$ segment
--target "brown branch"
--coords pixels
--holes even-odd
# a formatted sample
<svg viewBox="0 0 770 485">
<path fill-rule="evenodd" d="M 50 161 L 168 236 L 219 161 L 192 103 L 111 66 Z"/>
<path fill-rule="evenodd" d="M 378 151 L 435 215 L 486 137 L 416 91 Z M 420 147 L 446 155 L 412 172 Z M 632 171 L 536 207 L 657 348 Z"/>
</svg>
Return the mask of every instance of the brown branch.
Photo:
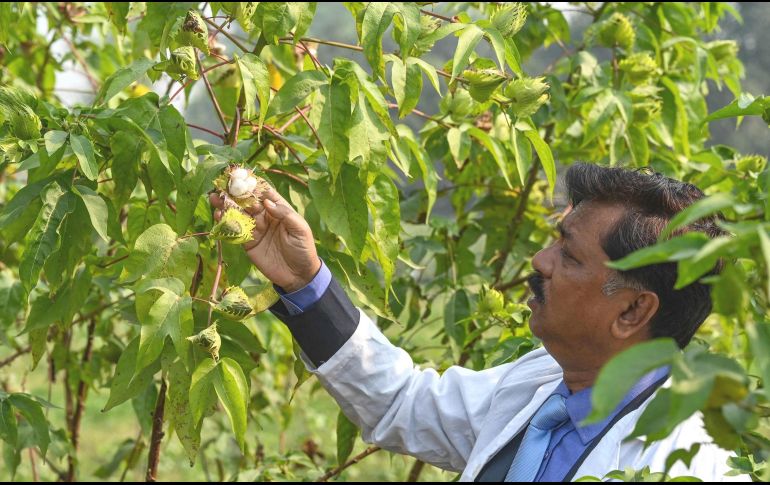
<svg viewBox="0 0 770 485">
<path fill-rule="evenodd" d="M 324 147 L 319 135 L 318 135 L 317 131 L 310 121 L 307 117 L 305 113 L 297 107 L 295 108 L 301 116 L 305 122 L 312 132 L 317 141 L 319 145 L 319 148 L 324 149 Z"/>
<path fill-rule="evenodd" d="M 213 70 L 223 66 L 227 64 L 231 64 L 233 61 L 225 59 L 221 62 L 211 66 L 203 70 L 203 73 L 208 73 Z M 176 92 L 170 97 L 169 102 L 173 101 L 187 86 L 193 82 L 193 80 L 188 78 Z"/>
<path fill-rule="evenodd" d="M 85 315 L 82 315 L 77 319 L 72 322 L 73 326 L 91 318 L 102 311 L 106 309 L 119 304 L 122 303 L 122 300 L 115 300 L 115 301 L 104 304 L 98 307 L 94 310 Z"/>
<path fill-rule="evenodd" d="M 515 278 L 508 282 L 493 286 L 497 290 L 502 292 L 517 286 L 526 282 L 529 276 L 520 276 Z"/>
<path fill-rule="evenodd" d="M 228 23 L 226 22 L 220 26 L 204 17 L 204 21 L 205 21 L 215 29 L 215 35 L 218 33 L 222 33 L 226 37 L 235 45 L 244 52 L 247 53 L 251 50 L 247 48 L 242 44 L 233 36 L 224 30 L 224 26 Z"/>
<path fill-rule="evenodd" d="M 106 268 L 126 259 L 130 256 L 129 255 L 125 255 L 123 256 L 103 264 L 97 265 L 100 268 Z"/>
<path fill-rule="evenodd" d="M 202 65 L 198 62 L 199 71 L 206 87 L 207 91 L 221 123 L 224 130 L 224 140 L 229 132 L 225 118 L 220 106 L 205 72 L 203 72 Z"/>
<path fill-rule="evenodd" d="M 162 377 L 161 384 L 155 409 L 153 413 L 153 423 L 151 435 L 150 447 L 148 457 L 148 464 L 145 479 L 148 482 L 155 482 L 157 479 L 157 472 L 160 456 L 160 447 L 164 436 L 163 425 L 165 406 L 166 391 L 167 387 L 165 377 Z"/>
<path fill-rule="evenodd" d="M 429 16 L 446 21 L 452 23 L 456 23 L 460 22 L 459 18 L 456 16 L 450 17 L 438 14 L 437 13 L 428 11 L 421 9 L 420 12 L 421 13 L 425 15 Z"/>
<path fill-rule="evenodd" d="M 30 352 L 31 348 L 29 346 L 19 350 L 15 353 L 1 361 L 0 362 L 0 368 L 4 367 L 10 364 L 17 359 L 17 358 Z"/>
<path fill-rule="evenodd" d="M 218 133 L 214 132 L 214 131 L 204 127 L 197 125 L 189 123 L 187 123 L 187 126 L 191 128 L 199 130 L 205 132 L 222 140 L 223 142 L 225 139 L 225 137 Z"/>
<path fill-rule="evenodd" d="M 345 470 L 351 466 L 356 464 L 368 456 L 382 449 L 377 446 L 372 446 L 352 458 L 342 465 L 332 469 L 322 476 L 315 480 L 317 482 L 325 482 L 332 478 L 337 476 Z"/>
<path fill-rule="evenodd" d="M 304 37 L 299 40 L 299 42 L 309 42 L 341 48 L 352 50 L 360 52 L 363 52 L 363 47 L 339 42 L 307 37 Z M 285 37 L 278 40 L 282 43 L 293 43 L 294 41 L 293 37 Z"/>
<path fill-rule="evenodd" d="M 407 482 L 416 482 L 418 479 L 426 464 L 425 461 L 417 460 L 412 467 L 408 475 Z"/>
<path fill-rule="evenodd" d="M 318 70 L 322 70 L 322 66 L 316 55 L 310 50 L 304 41 L 300 40 L 298 43 L 305 52 L 311 59 L 315 66 Z"/>
<path fill-rule="evenodd" d="M 88 391 L 88 385 L 83 379 L 79 379 L 75 406 L 70 423 L 71 452 L 68 458 L 68 462 L 67 481 L 72 482 L 75 478 L 77 462 L 76 458 L 79 442 L 81 422 Z M 85 369 L 91 360 L 94 335 L 96 324 L 96 318 L 92 316 L 87 331 L 87 340 L 81 361 L 81 369 Z"/>
<path fill-rule="evenodd" d="M 448 124 L 440 119 L 431 116 L 423 112 L 416 109 L 412 109 L 411 113 L 419 117 L 435 122 L 443 127 L 448 129 L 453 127 Z M 400 107 L 394 103 L 389 103 L 388 106 L 389 109 L 397 109 Z"/>
<path fill-rule="evenodd" d="M 64 35 L 64 33 L 61 27 L 58 27 L 58 31 L 61 37 L 68 45 L 79 64 L 83 67 L 85 76 L 87 77 L 94 91 L 94 92 L 98 92 L 99 87 L 99 83 L 96 79 L 92 74 L 88 66 L 78 50 L 72 41 Z"/>
<path fill-rule="evenodd" d="M 263 125 L 264 129 L 274 136 L 285 146 L 298 162 L 298 163 L 303 164 L 303 162 L 296 151 L 289 144 L 279 132 L 273 128 L 265 124 Z"/>
<path fill-rule="evenodd" d="M 230 131 L 230 135 L 231 139 L 230 141 L 231 147 L 235 148 L 237 144 L 241 122 L 241 114 L 240 107 L 236 105 L 235 110 L 235 116 Z"/>
<path fill-rule="evenodd" d="M 38 482 L 39 480 L 39 476 L 37 470 L 35 459 L 34 451 L 32 447 L 28 449 L 31 470 L 32 476 L 32 482 Z"/>
<path fill-rule="evenodd" d="M 307 188 L 309 184 L 297 176 L 279 169 L 273 168 L 269 168 L 264 170 L 266 172 L 273 173 L 285 176 L 293 180 Z"/>
</svg>

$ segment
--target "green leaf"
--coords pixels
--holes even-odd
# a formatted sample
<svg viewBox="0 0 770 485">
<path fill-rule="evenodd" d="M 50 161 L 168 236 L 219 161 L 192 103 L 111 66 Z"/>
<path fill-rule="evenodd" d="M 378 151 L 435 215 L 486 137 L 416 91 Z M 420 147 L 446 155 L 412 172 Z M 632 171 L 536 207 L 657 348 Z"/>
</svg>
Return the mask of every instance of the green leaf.
<svg viewBox="0 0 770 485">
<path fill-rule="evenodd" d="M 375 111 L 363 92 L 359 92 L 359 101 L 353 110 L 349 140 L 349 160 L 356 165 L 359 158 L 362 162 L 361 166 L 373 172 L 380 170 L 387 160 L 387 147 L 386 143 L 390 136 L 387 128 Z"/>
<path fill-rule="evenodd" d="M 320 120 L 320 125 L 316 127 L 319 137 L 322 141 L 327 158 L 332 181 L 336 180 L 342 166 L 347 160 L 349 149 L 349 133 L 352 124 L 350 92 L 350 87 L 335 73 L 330 84 L 324 87 L 320 92 L 323 96 L 323 103 Z"/>
<path fill-rule="evenodd" d="M 635 166 L 640 167 L 646 166 L 649 164 L 650 154 L 650 150 L 646 132 L 644 129 L 633 125 L 628 126 L 625 138 Z"/>
<path fill-rule="evenodd" d="M 311 94 L 329 82 L 328 76 L 321 71 L 312 70 L 310 71 L 302 71 L 287 80 L 270 102 L 267 116 L 268 118 L 273 116 L 294 110 L 303 101 Z"/>
<path fill-rule="evenodd" d="M 469 129 L 464 129 L 453 127 L 448 130 L 446 137 L 450 152 L 458 168 L 461 168 L 470 155 L 471 143 Z"/>
<path fill-rule="evenodd" d="M 728 236 L 720 236 L 709 241 L 693 256 L 688 259 L 684 259 L 679 262 L 677 269 L 677 280 L 675 284 L 675 289 L 680 289 L 692 283 L 706 273 L 712 270 L 720 257 L 724 256 L 731 248 L 734 243 L 733 238 Z"/>
<path fill-rule="evenodd" d="M 70 145 L 72 149 L 79 161 L 82 173 L 90 180 L 96 180 L 99 172 L 99 168 L 95 158 L 93 146 L 90 140 L 84 136 L 72 134 L 70 137 Z"/>
<path fill-rule="evenodd" d="M 592 402 L 593 410 L 583 423 L 588 424 L 599 422 L 611 413 L 620 403 L 631 387 L 650 371 L 671 363 L 680 350 L 672 339 L 658 339 L 638 344 L 624 351 L 612 358 L 601 370 L 594 386 L 592 394 Z"/>
<path fill-rule="evenodd" d="M 110 240 L 107 227 L 108 221 L 108 209 L 106 203 L 99 194 L 87 187 L 80 185 L 73 186 L 73 192 L 80 197 L 89 215 L 92 225 L 100 237 L 106 242 Z"/>
<path fill-rule="evenodd" d="M 696 202 L 677 214 L 666 226 L 662 231 L 658 239 L 661 241 L 669 237 L 676 230 L 686 226 L 726 208 L 731 207 L 735 204 L 735 200 L 730 194 L 724 193 L 718 193 L 702 199 Z"/>
<path fill-rule="evenodd" d="M 421 69 L 417 64 L 410 62 L 411 58 L 404 62 L 400 59 L 394 58 L 392 64 L 391 81 L 399 108 L 399 117 L 402 118 L 411 113 L 418 103 L 421 95 L 423 82 Z"/>
<path fill-rule="evenodd" d="M 470 55 L 474 52 L 475 48 L 484 35 L 484 31 L 475 25 L 471 24 L 466 27 L 462 32 L 459 38 L 456 50 L 454 54 L 450 83 L 468 66 Z"/>
<path fill-rule="evenodd" d="M 267 67 L 261 59 L 253 54 L 248 53 L 241 57 L 235 56 L 237 66 L 242 79 L 243 93 L 245 103 L 243 117 L 248 120 L 251 119 L 256 115 L 255 108 L 255 103 L 258 98 L 260 105 L 259 118 L 258 125 L 260 130 L 266 116 L 270 99 L 270 84 L 269 75 Z M 278 4 L 265 4 L 268 5 L 280 5 Z"/>
<path fill-rule="evenodd" d="M 470 302 L 467 292 L 463 289 L 459 289 L 453 293 L 445 307 L 444 316 L 444 328 L 446 333 L 458 346 L 462 347 L 465 340 L 465 328 L 462 322 L 471 315 Z"/>
<path fill-rule="evenodd" d="M 140 371 L 151 364 L 161 355 L 166 337 L 170 337 L 179 357 L 185 360 L 189 343 L 186 338 L 193 334 L 193 318 L 191 308 L 192 299 L 181 294 L 184 288 L 166 286 L 165 280 L 146 280 L 136 288 L 136 294 L 159 290 L 161 294 L 145 313 L 137 302 L 138 309 L 137 314 L 142 325 L 141 330 L 139 347 L 136 360 L 136 370 Z"/>
<path fill-rule="evenodd" d="M 438 95 L 441 96 L 440 84 L 437 72 L 435 67 L 420 58 L 412 57 L 408 61 L 420 67 L 423 72 L 428 78 L 435 90 Z"/>
<path fill-rule="evenodd" d="M 52 130 L 45 133 L 44 138 L 45 147 L 48 154 L 51 155 L 55 154 L 56 152 L 64 146 L 69 136 L 69 132 L 54 130 Z"/>
<path fill-rule="evenodd" d="M 198 164 L 193 171 L 186 174 L 181 185 L 177 189 L 177 201 L 176 226 L 178 235 L 183 235 L 193 221 L 196 209 L 200 200 L 203 195 L 214 187 L 213 181 L 223 170 L 227 166 L 227 162 L 219 158 L 212 157 L 208 157 Z"/>
<path fill-rule="evenodd" d="M 676 111 L 674 128 L 675 142 L 677 142 L 677 148 L 681 150 L 685 157 L 689 158 L 691 155 L 689 135 L 689 115 L 678 84 L 667 76 L 665 76 L 660 79 L 661 84 L 666 87 L 673 97 Z"/>
<path fill-rule="evenodd" d="M 552 197 L 556 182 L 556 171 L 554 158 L 550 148 L 546 142 L 541 137 L 539 133 L 536 129 L 532 129 L 523 133 L 530 141 L 537 154 L 541 164 L 545 172 L 549 185 L 549 196 Z"/>
<path fill-rule="evenodd" d="M 360 258 L 365 243 L 368 226 L 368 214 L 366 200 L 366 187 L 359 179 L 357 169 L 349 164 L 344 164 L 335 183 L 332 183 L 329 176 L 309 180 L 309 190 L 314 203 L 322 219 L 332 233 L 336 234 L 344 240 L 350 252 L 356 259 Z"/>
<path fill-rule="evenodd" d="M 18 428 L 16 417 L 11 404 L 7 399 L 0 399 L 0 439 L 12 447 L 17 448 Z"/>
<path fill-rule="evenodd" d="M 297 2 L 293 4 L 295 7 L 296 27 L 294 33 L 294 43 L 296 44 L 305 34 L 309 29 L 312 22 L 316 14 L 317 2 Z"/>
<path fill-rule="evenodd" d="M 257 13 L 258 17 L 261 13 L 262 21 L 263 35 L 268 42 L 277 46 L 279 38 L 287 35 L 296 24 L 298 16 L 301 12 L 297 8 L 301 4 L 292 2 L 278 2 L 274 3 L 264 2 L 260 2 Z"/>
<path fill-rule="evenodd" d="M 506 45 L 505 40 L 500 32 L 494 28 L 487 28 L 483 31 L 488 37 L 497 58 L 499 69 L 501 72 L 505 72 L 506 54 Z"/>
<path fill-rule="evenodd" d="M 501 172 L 508 187 L 513 188 L 508 174 L 509 169 L 505 153 L 497 141 L 490 137 L 488 133 L 478 128 L 473 127 L 468 130 L 468 133 L 482 143 L 482 144 L 493 157 Z"/>
<path fill-rule="evenodd" d="M 770 323 L 765 322 L 761 323 L 756 323 L 746 326 L 746 330 L 755 361 L 754 363 L 764 384 L 762 390 L 767 399 L 770 399 L 770 369 Z"/>
<path fill-rule="evenodd" d="M 181 361 L 177 360 L 171 366 L 168 371 L 168 400 L 166 406 L 166 415 L 170 425 L 176 432 L 178 438 L 186 451 L 191 466 L 194 465 L 200 445 L 200 428 L 199 423 L 195 422 L 190 404 L 190 396 L 191 376 Z"/>
<path fill-rule="evenodd" d="M 190 392 L 189 399 L 193 420 L 197 427 L 203 418 L 216 403 L 216 394 L 214 388 L 214 382 L 217 374 L 216 370 L 218 366 L 211 357 L 205 357 L 198 365 L 191 378 Z"/>
<path fill-rule="evenodd" d="M 390 287 L 395 268 L 395 262 L 398 258 L 400 249 L 399 244 L 399 238 L 401 227 L 401 220 L 398 189 L 389 177 L 379 172 L 368 191 L 368 205 L 373 223 L 373 236 L 377 258 L 382 266 L 386 289 Z"/>
<path fill-rule="evenodd" d="M 430 160 L 429 156 L 422 147 L 420 147 L 412 138 L 407 138 L 405 142 L 418 164 L 420 170 L 427 195 L 428 201 L 426 212 L 426 223 L 428 221 L 437 197 L 437 188 L 439 177 L 435 170 L 434 164 Z"/>
<path fill-rule="evenodd" d="M 216 393 L 230 420 L 236 440 L 242 451 L 245 451 L 245 438 L 247 423 L 247 411 L 249 399 L 249 389 L 247 380 L 240 366 L 234 360 L 223 357 L 218 366 L 218 371 L 214 380 L 214 385 Z"/>
<path fill-rule="evenodd" d="M 398 39 L 399 46 L 402 57 L 406 59 L 417 39 L 420 35 L 422 31 L 419 8 L 416 4 L 409 2 L 395 2 L 392 4 L 396 9 L 399 17 L 401 28 L 401 34 Z"/>
<path fill-rule="evenodd" d="M 760 242 L 760 246 L 765 262 L 766 271 L 767 287 L 767 291 L 768 299 L 770 299 L 770 236 L 768 236 L 768 231 L 758 226 L 757 230 L 759 237 Z"/>
<path fill-rule="evenodd" d="M 770 108 L 770 97 L 762 96 L 755 98 L 751 95 L 747 93 L 742 93 L 739 97 L 728 105 L 708 115 L 703 121 L 704 124 L 713 121 L 726 118 L 746 116 L 763 116 Z"/>
<path fill-rule="evenodd" d="M 393 4 L 386 2 L 370 2 L 366 7 L 361 28 L 361 44 L 364 49 L 364 54 L 371 67 L 375 78 L 384 78 L 384 66 L 382 56 L 382 39 L 391 22 L 396 11 Z"/>
<path fill-rule="evenodd" d="M 190 286 L 197 263 L 196 257 L 198 244 L 195 238 L 178 239 L 176 234 L 171 227 L 165 224 L 156 224 L 144 231 L 137 239 L 134 247 L 124 265 L 121 281 L 126 282 L 132 282 L 142 277 L 151 278 L 175 277 L 180 279 L 186 287 Z"/>
<path fill-rule="evenodd" d="M 26 247 L 19 265 L 19 273 L 21 281 L 28 293 L 36 284 L 44 264 L 50 255 L 58 249 L 60 242 L 59 230 L 66 215 L 74 210 L 75 201 L 72 193 L 63 189 L 58 182 L 53 182 L 46 189 L 42 196 L 43 202 L 43 207 L 28 234 L 25 243 Z"/>
<path fill-rule="evenodd" d="M 33 432 L 33 438 L 43 457 L 45 457 L 50 442 L 49 425 L 42 410 L 42 405 L 24 394 L 11 394 L 6 400 L 25 418 L 32 428 Z"/>
<path fill-rule="evenodd" d="M 107 7 L 108 16 L 113 25 L 117 28 L 119 32 L 125 35 L 127 24 L 127 18 L 130 7 L 130 2 L 104 2 L 106 9 Z"/>
<path fill-rule="evenodd" d="M 168 153 L 174 157 L 179 162 L 183 161 L 188 147 L 192 147 L 192 141 L 184 118 L 174 106 L 170 105 L 165 105 L 158 112 L 158 118 Z"/>
<path fill-rule="evenodd" d="M 359 431 L 358 427 L 347 418 L 344 413 L 340 410 L 337 417 L 337 426 L 336 430 L 337 444 L 337 460 L 338 466 L 342 466 L 350 456 L 353 450 Z"/>
<path fill-rule="evenodd" d="M 607 263 L 608 267 L 622 271 L 658 263 L 674 261 L 678 261 L 695 255 L 709 240 L 706 234 L 699 232 L 690 232 L 680 236 L 636 251 L 621 259 Z"/>
<path fill-rule="evenodd" d="M 140 58 L 128 66 L 118 70 L 105 80 L 96 98 L 97 102 L 96 105 L 105 104 L 117 94 L 144 76 L 148 69 L 155 64 L 155 60 L 144 58 Z"/>
<path fill-rule="evenodd" d="M 115 184 L 115 190 L 113 200 L 113 205 L 117 211 L 127 202 L 136 185 L 139 178 L 139 169 L 141 162 L 141 158 L 144 147 L 144 141 L 133 136 L 129 133 L 124 131 L 117 131 L 110 139 L 110 147 L 113 158 L 111 165 L 112 178 Z"/>
<path fill-rule="evenodd" d="M 148 386 L 152 383 L 154 374 L 160 370 L 160 358 L 150 366 L 144 368 L 137 372 L 136 360 L 140 339 L 137 337 L 132 339 L 120 355 L 110 386 L 110 394 L 107 402 L 101 412 L 106 412 L 130 399 L 134 398 L 146 390 Z"/>
</svg>

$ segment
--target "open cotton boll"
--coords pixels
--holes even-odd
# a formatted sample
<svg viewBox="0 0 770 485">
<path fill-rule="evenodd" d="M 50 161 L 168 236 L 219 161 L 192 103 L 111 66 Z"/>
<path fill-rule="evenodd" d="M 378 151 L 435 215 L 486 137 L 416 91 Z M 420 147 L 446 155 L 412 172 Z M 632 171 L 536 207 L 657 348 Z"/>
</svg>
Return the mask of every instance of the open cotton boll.
<svg viewBox="0 0 770 485">
<path fill-rule="evenodd" d="M 247 170 L 243 168 L 235 168 L 230 174 L 231 180 L 234 179 L 246 179 L 250 177 L 251 173 Z"/>
<path fill-rule="evenodd" d="M 256 185 L 256 179 L 252 177 L 244 179 L 231 178 L 228 190 L 231 196 L 236 197 L 243 197 L 249 195 L 252 191 Z"/>
</svg>

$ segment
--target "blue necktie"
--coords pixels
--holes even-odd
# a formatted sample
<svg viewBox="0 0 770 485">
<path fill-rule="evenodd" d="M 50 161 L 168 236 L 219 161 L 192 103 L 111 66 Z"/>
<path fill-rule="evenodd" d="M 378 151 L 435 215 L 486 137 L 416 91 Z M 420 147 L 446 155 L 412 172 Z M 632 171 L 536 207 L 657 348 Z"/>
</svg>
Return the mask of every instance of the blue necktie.
<svg viewBox="0 0 770 485">
<path fill-rule="evenodd" d="M 564 397 L 554 393 L 545 403 L 532 418 L 509 470 L 505 478 L 505 482 L 531 482 L 535 480 L 550 442 L 552 431 L 569 419 Z"/>
</svg>

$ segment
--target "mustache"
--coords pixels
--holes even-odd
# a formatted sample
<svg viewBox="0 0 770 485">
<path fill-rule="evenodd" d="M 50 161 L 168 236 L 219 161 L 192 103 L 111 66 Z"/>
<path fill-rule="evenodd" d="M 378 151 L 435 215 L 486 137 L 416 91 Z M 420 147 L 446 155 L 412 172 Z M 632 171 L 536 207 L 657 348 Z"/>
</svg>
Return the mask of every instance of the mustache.
<svg viewBox="0 0 770 485">
<path fill-rule="evenodd" d="M 530 287 L 537 302 L 543 304 L 545 303 L 544 284 L 544 277 L 540 272 L 536 272 L 527 277 L 527 281 Z"/>
</svg>

